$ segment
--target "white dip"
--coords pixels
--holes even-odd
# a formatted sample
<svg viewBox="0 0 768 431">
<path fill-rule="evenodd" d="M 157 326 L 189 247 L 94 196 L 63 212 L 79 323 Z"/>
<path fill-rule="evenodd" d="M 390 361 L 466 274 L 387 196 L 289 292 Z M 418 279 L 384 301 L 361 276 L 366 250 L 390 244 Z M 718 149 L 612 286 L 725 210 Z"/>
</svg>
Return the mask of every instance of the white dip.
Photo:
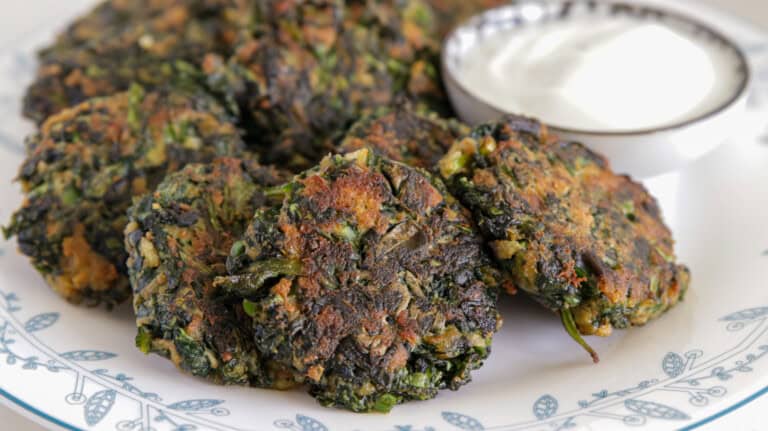
<svg viewBox="0 0 768 431">
<path fill-rule="evenodd" d="M 571 20 L 531 25 L 523 29 L 502 30 L 479 41 L 463 58 L 457 72 L 462 84 L 485 101 L 505 111 L 535 116 L 552 125 L 578 130 L 629 131 L 670 125 L 713 111 L 733 94 L 740 80 L 734 65 L 733 53 L 720 47 L 713 42 L 690 32 L 660 23 L 627 17 L 582 17 Z"/>
</svg>

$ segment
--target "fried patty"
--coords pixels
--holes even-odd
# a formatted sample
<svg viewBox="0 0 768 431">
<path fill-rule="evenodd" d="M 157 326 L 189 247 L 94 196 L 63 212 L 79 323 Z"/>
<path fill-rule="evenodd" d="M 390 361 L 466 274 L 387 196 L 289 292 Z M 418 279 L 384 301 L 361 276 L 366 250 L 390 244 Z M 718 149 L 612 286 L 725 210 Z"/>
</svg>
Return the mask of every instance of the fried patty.
<svg viewBox="0 0 768 431">
<path fill-rule="evenodd" d="M 468 135 L 471 129 L 456 119 L 444 119 L 433 113 L 421 113 L 409 106 L 400 106 L 385 114 L 370 116 L 359 121 L 352 126 L 340 144 L 337 151 L 341 153 L 351 152 L 364 148 L 368 148 L 387 158 L 420 168 L 431 169 L 445 154 L 457 138 Z"/>
<path fill-rule="evenodd" d="M 231 55 L 239 33 L 248 25 L 253 3 L 247 0 L 115 0 L 102 3 L 75 22 L 57 38 L 56 42 L 39 53 L 40 64 L 35 82 L 28 88 L 23 105 L 23 114 L 39 123 L 64 108 L 73 106 L 95 96 L 108 96 L 128 89 L 131 83 L 137 82 L 148 88 L 168 84 L 182 70 L 199 65 L 206 54 L 212 52 Z"/>
<path fill-rule="evenodd" d="M 269 0 L 260 3 L 259 25 L 254 25 L 251 34 L 241 42 L 232 58 L 225 62 L 221 57 L 209 56 L 204 66 L 212 84 L 238 102 L 242 110 L 244 125 L 250 132 L 250 138 L 269 149 L 263 152 L 268 160 L 299 171 L 311 167 L 323 156 L 332 151 L 349 126 L 363 116 L 376 113 L 399 98 L 411 100 L 415 106 L 445 111 L 450 109 L 443 92 L 436 67 L 438 55 L 430 9 L 419 0 Z"/>
<path fill-rule="evenodd" d="M 249 316 L 243 310 L 241 298 L 229 298 L 213 287 L 214 277 L 227 274 L 226 261 L 233 244 L 245 230 L 256 209 L 266 204 L 268 200 L 265 190 L 286 180 L 285 176 L 272 168 L 260 166 L 256 162 L 233 158 L 221 158 L 207 164 L 191 164 L 180 171 L 169 175 L 154 191 L 138 200 L 129 211 L 130 221 L 125 230 L 125 243 L 129 256 L 127 265 L 133 289 L 138 329 L 137 346 L 146 353 L 152 352 L 168 358 L 183 371 L 221 383 L 249 385 L 263 387 L 286 388 L 296 384 L 291 373 L 272 363 L 257 350 Z"/>
<path fill-rule="evenodd" d="M 641 325 L 658 316 L 681 300 L 689 284 L 689 270 L 676 263 L 671 233 L 664 223 L 657 203 L 644 187 L 627 177 L 613 173 L 605 159 L 578 143 L 556 140 L 538 121 L 517 117 L 507 117 L 498 122 L 477 127 L 469 137 L 457 142 L 439 163 L 439 170 L 449 189 L 466 206 L 471 209 L 498 262 L 514 281 L 515 285 L 551 310 L 561 313 L 567 328 L 578 339 L 578 334 L 608 336 L 613 329 Z"/>
<path fill-rule="evenodd" d="M 295 373 L 310 385 L 310 393 L 324 405 L 341 407 L 355 411 L 389 411 L 396 403 L 433 398 L 440 389 L 457 389 L 470 380 L 470 371 L 479 367 L 488 355 L 492 336 L 502 323 L 495 304 L 498 274 L 491 265 L 468 213 L 445 191 L 442 183 L 424 171 L 382 158 L 367 149 L 345 155 L 328 156 L 316 167 L 297 176 L 282 188 L 285 195 L 281 206 L 257 211 L 242 240 L 235 243 L 227 265 L 232 276 L 219 278 L 216 284 L 229 293 L 244 298 L 243 308 L 252 318 L 257 349 Z"/>
<path fill-rule="evenodd" d="M 26 197 L 22 207 L 13 215 L 9 226 L 4 229 L 6 236 L 16 236 L 20 251 L 29 257 L 51 287 L 70 302 L 91 305 L 102 303 L 111 306 L 128 298 L 130 294 L 125 265 L 126 256 L 122 233 L 127 221 L 125 213 L 133 197 L 152 190 L 169 172 L 174 172 L 188 163 L 210 161 L 218 155 L 244 155 L 244 145 L 230 115 L 218 102 L 200 90 L 180 88 L 147 93 L 136 85 L 130 91 L 103 98 L 92 99 L 49 118 L 27 142 L 27 157 L 21 166 L 18 177 Z"/>
</svg>

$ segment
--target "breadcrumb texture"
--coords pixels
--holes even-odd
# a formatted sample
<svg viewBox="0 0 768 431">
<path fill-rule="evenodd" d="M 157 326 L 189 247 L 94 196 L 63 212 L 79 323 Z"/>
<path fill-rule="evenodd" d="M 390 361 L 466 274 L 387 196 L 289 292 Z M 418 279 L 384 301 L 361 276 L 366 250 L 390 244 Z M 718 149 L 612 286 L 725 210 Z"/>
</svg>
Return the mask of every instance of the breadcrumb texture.
<svg viewBox="0 0 768 431">
<path fill-rule="evenodd" d="M 433 398 L 440 389 L 457 389 L 470 380 L 470 371 L 479 367 L 490 352 L 491 338 L 502 322 L 496 308 L 496 286 L 500 278 L 484 251 L 469 215 L 445 190 L 441 182 L 425 172 L 381 157 L 366 149 L 342 156 L 328 156 L 319 166 L 301 174 L 284 187 L 283 205 L 256 213 L 244 236 L 242 246 L 234 247 L 228 263 L 230 276 L 216 279 L 221 288 L 244 298 L 243 306 L 252 317 L 257 349 L 295 373 L 310 387 L 310 393 L 323 404 L 359 411 L 389 411 L 394 405 L 408 400 Z"/>
<path fill-rule="evenodd" d="M 613 329 L 641 325 L 658 316 L 679 302 L 689 286 L 689 270 L 676 263 L 671 233 L 664 223 L 657 203 L 644 187 L 625 176 L 613 173 L 604 158 L 580 144 L 556 139 L 537 121 L 519 117 L 508 117 L 496 123 L 480 126 L 468 137 L 457 142 L 440 162 L 438 168 L 448 187 L 464 205 L 471 209 L 497 260 L 513 280 L 516 286 L 552 310 L 571 312 L 580 333 L 588 335 L 609 335 Z"/>
</svg>

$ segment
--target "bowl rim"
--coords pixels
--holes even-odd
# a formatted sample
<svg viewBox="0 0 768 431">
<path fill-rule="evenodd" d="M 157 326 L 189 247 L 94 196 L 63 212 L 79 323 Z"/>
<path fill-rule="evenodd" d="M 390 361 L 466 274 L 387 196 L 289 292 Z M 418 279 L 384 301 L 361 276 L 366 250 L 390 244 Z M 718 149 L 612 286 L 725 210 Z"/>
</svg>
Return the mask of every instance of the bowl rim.
<svg viewBox="0 0 768 431">
<path fill-rule="evenodd" d="M 580 3 L 592 8 L 598 3 L 610 7 L 639 11 L 662 17 L 669 17 L 688 24 L 698 31 L 703 31 L 734 52 L 737 59 L 737 68 L 742 72 L 742 78 L 733 94 L 715 107 L 703 113 L 687 119 L 663 126 L 616 131 L 581 129 L 559 126 L 543 119 L 549 129 L 565 133 L 582 135 L 627 137 L 674 131 L 701 123 L 719 115 L 732 107 L 747 96 L 749 85 L 752 79 L 752 71 L 746 55 L 739 45 L 730 38 L 712 26 L 683 13 L 641 1 L 636 2 L 627 0 L 548 0 L 546 5 L 568 5 Z M 527 4 L 534 3 L 530 1 L 511 3 L 487 9 L 472 16 L 460 23 L 448 32 L 441 43 L 440 63 L 444 80 L 448 80 L 464 95 L 504 115 L 510 114 L 525 115 L 525 112 L 510 112 L 484 100 L 471 92 L 455 75 L 448 63 L 447 45 L 456 37 L 457 33 L 471 26 L 479 27 L 473 23 L 480 20 L 483 16 L 505 9 L 518 9 Z M 540 5 L 545 3 L 539 0 Z"/>
</svg>

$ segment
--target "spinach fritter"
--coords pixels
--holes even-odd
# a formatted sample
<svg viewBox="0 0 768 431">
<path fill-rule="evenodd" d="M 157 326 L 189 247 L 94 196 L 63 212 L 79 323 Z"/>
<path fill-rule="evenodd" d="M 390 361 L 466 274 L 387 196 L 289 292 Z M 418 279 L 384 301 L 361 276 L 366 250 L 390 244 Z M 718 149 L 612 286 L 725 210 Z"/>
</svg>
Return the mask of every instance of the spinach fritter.
<svg viewBox="0 0 768 431">
<path fill-rule="evenodd" d="M 226 261 L 233 243 L 242 234 L 257 208 L 268 203 L 265 189 L 286 180 L 279 172 L 251 161 L 232 158 L 220 158 L 208 164 L 192 164 L 166 178 L 155 191 L 138 200 L 129 211 L 130 221 L 125 230 L 125 243 L 129 254 L 128 269 L 134 293 L 134 305 L 138 327 L 137 346 L 146 353 L 153 352 L 170 359 L 181 369 L 194 375 L 206 377 L 220 383 L 286 388 L 296 384 L 292 374 L 257 351 L 251 327 L 251 320 L 242 307 L 242 299 L 230 299 L 213 288 L 214 277 L 226 274 Z"/>
<path fill-rule="evenodd" d="M 169 83 L 180 70 L 199 65 L 207 53 L 212 52 L 228 55 L 232 53 L 239 32 L 247 26 L 251 13 L 251 2 L 247 0 L 115 0 L 102 3 L 89 13 L 75 21 L 53 44 L 39 53 L 40 64 L 35 82 L 28 89 L 24 102 L 24 115 L 40 123 L 63 108 L 73 106 L 92 97 L 112 95 L 117 92 L 127 90 L 131 83 L 137 82 L 148 88 Z"/>
<path fill-rule="evenodd" d="M 27 142 L 27 156 L 18 173 L 26 199 L 5 230 L 6 237 L 16 235 L 21 253 L 30 257 L 34 265 L 52 287 L 68 301 L 90 305 L 105 303 L 108 307 L 129 298 L 130 290 L 125 272 L 125 254 L 122 232 L 126 222 L 125 212 L 134 197 L 153 189 L 167 173 L 176 171 L 188 163 L 209 161 L 217 156 L 243 154 L 244 146 L 229 114 L 218 102 L 200 90 L 178 89 L 146 93 L 137 85 L 129 91 L 109 97 L 93 99 L 50 117 Z"/>
<path fill-rule="evenodd" d="M 359 411 L 387 411 L 402 401 L 433 398 L 441 388 L 457 389 L 470 380 L 470 371 L 479 367 L 489 353 L 492 335 L 502 323 L 495 304 L 498 274 L 490 264 L 468 213 L 445 191 L 441 182 L 423 171 L 379 157 L 366 149 L 345 155 L 328 156 L 316 167 L 299 175 L 281 188 L 285 195 L 282 205 L 257 211 L 242 241 L 235 242 L 227 265 L 232 276 L 219 278 L 216 283 L 229 294 L 244 297 L 243 310 L 253 318 L 253 330 L 258 350 L 301 376 L 310 386 L 310 393 L 323 404 Z"/>
<path fill-rule="evenodd" d="M 517 286 L 549 309 L 560 313 L 568 332 L 583 345 L 579 334 L 607 336 L 613 329 L 641 325 L 664 312 L 681 300 L 689 284 L 689 270 L 676 264 L 671 233 L 664 224 L 656 201 L 641 185 L 624 176 L 613 174 L 605 159 L 577 143 L 560 141 L 548 135 L 545 128 L 535 120 L 509 116 L 497 123 L 480 126 L 467 138 L 457 142 L 439 164 L 439 169 L 450 190 L 462 203 L 473 211 L 476 222 L 490 244 L 496 258 Z"/>
<path fill-rule="evenodd" d="M 339 146 L 338 151 L 344 153 L 355 151 L 364 148 L 369 148 L 387 158 L 421 168 L 430 169 L 441 159 L 457 138 L 468 135 L 471 129 L 456 119 L 443 119 L 435 114 L 420 113 L 407 106 L 401 106 L 386 114 L 370 116 L 357 122 L 352 126 Z"/>
<path fill-rule="evenodd" d="M 419 0 L 268 0 L 260 3 L 259 25 L 239 45 L 234 56 L 226 62 L 221 57 L 209 56 L 204 64 L 212 85 L 226 93 L 241 106 L 244 124 L 253 140 L 268 148 L 264 153 L 267 160 L 291 167 L 295 171 L 308 168 L 333 149 L 350 125 L 364 115 L 375 113 L 401 97 L 411 100 L 418 107 L 428 107 L 440 111 L 450 110 L 439 79 L 437 65 L 438 53 L 430 9 Z"/>
</svg>

